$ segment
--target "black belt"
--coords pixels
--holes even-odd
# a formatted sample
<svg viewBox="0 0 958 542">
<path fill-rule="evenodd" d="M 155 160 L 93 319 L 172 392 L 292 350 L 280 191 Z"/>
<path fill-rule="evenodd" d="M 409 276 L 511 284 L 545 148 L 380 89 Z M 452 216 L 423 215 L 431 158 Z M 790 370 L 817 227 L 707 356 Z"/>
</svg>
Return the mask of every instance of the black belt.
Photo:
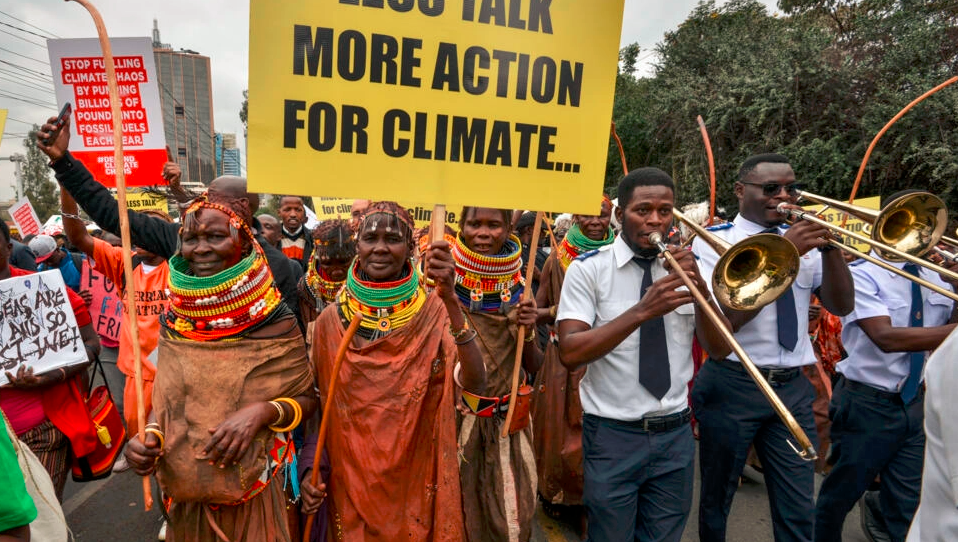
<svg viewBox="0 0 958 542">
<path fill-rule="evenodd" d="M 668 415 L 651 417 L 644 417 L 638 420 L 629 421 L 607 418 L 586 414 L 586 416 L 591 416 L 615 425 L 619 425 L 627 427 L 640 429 L 646 432 L 655 433 L 671 431 L 689 423 L 692 414 L 690 408 L 683 409 L 683 411 Z"/>
<path fill-rule="evenodd" d="M 902 399 L 900 393 L 882 390 L 869 385 L 848 379 L 842 375 L 842 379 L 844 387 L 855 393 L 868 396 L 897 404 L 904 404 Z M 925 387 L 923 382 L 919 388 L 913 401 L 921 399 L 924 395 Z"/>
<path fill-rule="evenodd" d="M 766 368 L 758 367 L 759 371 L 767 382 L 770 384 L 789 382 L 802 374 L 802 367 L 784 368 Z M 743 373 L 747 373 L 744 367 L 740 362 L 723 359 L 719 360 L 710 358 L 710 361 L 714 362 L 721 366 Z"/>
</svg>

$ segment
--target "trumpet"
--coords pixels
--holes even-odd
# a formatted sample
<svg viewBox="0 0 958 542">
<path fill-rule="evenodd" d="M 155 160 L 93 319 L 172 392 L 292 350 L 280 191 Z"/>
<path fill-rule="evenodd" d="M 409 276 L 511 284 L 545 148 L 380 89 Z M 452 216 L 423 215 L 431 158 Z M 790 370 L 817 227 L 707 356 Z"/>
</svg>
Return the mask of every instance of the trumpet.
<svg viewBox="0 0 958 542">
<path fill-rule="evenodd" d="M 713 246 L 725 247 L 719 252 L 720 258 L 713 275 L 713 286 L 718 275 L 734 277 L 735 281 L 722 281 L 727 287 L 721 292 L 732 300 L 751 300 L 752 306 L 744 305 L 742 310 L 754 309 L 770 302 L 790 287 L 797 273 L 798 255 L 794 245 L 779 236 L 767 234 L 752 237 L 732 246 L 690 221 L 679 212 L 673 211 L 674 215 L 695 230 L 697 235 Z M 799 457 L 807 461 L 817 460 L 817 452 L 807 435 L 774 391 L 712 306 L 705 298 L 668 250 L 660 233 L 654 232 L 648 236 L 651 244 L 655 245 L 695 298 L 698 307 L 705 312 L 706 317 L 718 328 L 723 338 L 740 359 L 743 366 L 791 433 L 798 442 L 798 447 L 790 440 L 786 441 Z M 738 290 L 755 291 L 767 284 L 778 294 L 772 297 L 750 294 L 739 296 Z M 780 265 L 790 254 L 794 254 L 794 267 L 788 270 Z M 780 243 L 773 243 L 764 238 L 756 239 L 765 235 L 778 239 Z M 721 303 L 720 290 L 713 288 L 716 297 Z M 769 281 L 763 270 L 768 270 L 773 278 Z M 750 270 L 747 265 L 753 266 Z"/>
<path fill-rule="evenodd" d="M 940 199 L 929 193 L 916 193 L 903 195 L 886 205 L 880 212 L 800 191 L 800 196 L 814 202 L 838 209 L 844 213 L 861 219 L 871 225 L 871 238 L 831 224 L 811 212 L 790 208 L 784 203 L 778 205 L 778 212 L 794 220 L 807 220 L 842 235 L 874 246 L 876 251 L 885 259 L 893 261 L 908 261 L 958 281 L 958 274 L 928 261 L 920 257 L 933 249 L 942 236 L 946 212 Z M 867 253 L 831 239 L 829 245 L 863 259 L 893 273 L 913 281 L 924 287 L 958 302 L 958 294 L 911 274 Z"/>
</svg>

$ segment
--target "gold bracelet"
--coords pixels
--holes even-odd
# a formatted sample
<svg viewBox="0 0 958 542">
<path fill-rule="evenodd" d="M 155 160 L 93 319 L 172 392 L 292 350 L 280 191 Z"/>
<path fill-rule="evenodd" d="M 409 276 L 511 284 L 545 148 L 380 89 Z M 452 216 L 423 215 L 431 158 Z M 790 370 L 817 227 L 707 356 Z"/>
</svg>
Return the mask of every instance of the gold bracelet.
<svg viewBox="0 0 958 542">
<path fill-rule="evenodd" d="M 278 426 L 284 421 L 286 416 L 285 411 L 282 406 L 282 404 L 276 401 L 269 401 L 269 405 L 270 404 L 276 409 L 278 413 L 278 417 L 272 425 Z"/>
<path fill-rule="evenodd" d="M 279 403 L 284 403 L 290 405 L 294 412 L 294 419 L 290 424 L 284 427 L 278 427 L 274 425 L 269 426 L 269 429 L 277 433 L 282 433 L 291 431 L 299 425 L 302 419 L 302 408 L 297 401 L 290 398 L 282 397 L 274 400 Z"/>
<path fill-rule="evenodd" d="M 536 334 L 536 330 L 534 328 L 531 333 L 527 333 L 527 335 L 524 339 L 524 342 L 527 343 L 532 342 L 535 338 Z"/>
<path fill-rule="evenodd" d="M 557 315 L 558 306 L 553 304 L 550 308 L 549 315 L 550 313 L 551 318 L 555 319 Z"/>
<path fill-rule="evenodd" d="M 144 429 L 144 434 L 153 434 L 157 437 L 160 442 L 160 451 L 165 447 L 165 436 L 163 432 L 157 427 L 148 427 Z"/>
</svg>

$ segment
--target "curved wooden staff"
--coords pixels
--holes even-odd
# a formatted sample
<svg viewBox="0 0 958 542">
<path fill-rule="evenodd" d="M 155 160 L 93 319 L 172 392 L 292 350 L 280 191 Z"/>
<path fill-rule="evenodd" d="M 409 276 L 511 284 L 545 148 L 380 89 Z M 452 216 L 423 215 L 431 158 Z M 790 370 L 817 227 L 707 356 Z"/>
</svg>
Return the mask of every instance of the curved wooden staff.
<svg viewBox="0 0 958 542">
<path fill-rule="evenodd" d="M 908 104 L 887 123 L 877 134 L 869 146 L 865 154 L 855 179 L 848 203 L 853 203 L 855 197 L 868 162 L 872 153 L 878 142 L 889 129 L 912 108 L 930 96 L 958 81 L 958 76 L 955 76 L 926 92 Z M 844 227 L 848 216 L 844 215 L 841 226 Z"/>
<path fill-rule="evenodd" d="M 125 298 L 128 320 L 126 324 L 130 330 L 131 344 L 139 345 L 137 315 L 136 311 L 129 221 L 127 209 L 123 148 L 122 143 L 122 116 L 113 56 L 108 34 L 99 11 L 87 0 L 72 0 L 83 6 L 94 20 L 104 58 L 113 125 L 114 165 L 122 246 L 122 253 L 125 281 L 127 285 Z M 140 355 L 136 355 L 134 361 L 134 372 L 137 407 L 137 429 L 141 441 L 145 439 L 145 423 L 146 417 L 143 390 L 142 359 Z M 152 508 L 153 500 L 149 477 L 142 477 L 144 508 L 148 511 Z"/>
<path fill-rule="evenodd" d="M 315 451 L 312 464 L 311 485 L 317 486 L 319 482 L 320 463 L 328 428 L 338 376 L 346 351 L 361 323 L 363 318 L 361 313 L 357 311 L 354 315 L 348 327 L 345 332 L 337 351 L 332 370 L 325 403 L 323 409 L 322 417 Z M 311 532 L 316 513 L 308 515 L 303 536 L 303 542 L 309 542 Z M 319 359 L 314 360 L 316 375 L 320 374 L 318 365 Z"/>
<path fill-rule="evenodd" d="M 617 145 L 620 155 L 623 171 L 626 175 L 629 171 L 625 157 L 623 145 L 616 131 L 615 121 L 611 122 L 611 133 Z"/>
<path fill-rule="evenodd" d="M 509 434 L 509 429 L 514 413 L 514 406 L 517 400 L 517 396 L 522 358 L 524 348 L 526 327 L 519 325 L 514 368 L 512 378 L 510 398 L 506 417 L 501 433 L 501 438 L 506 438 Z M 535 266 L 535 257 L 538 244 L 543 216 L 543 211 L 537 211 L 535 219 L 533 233 L 530 245 L 523 295 L 523 301 L 533 297 L 532 282 Z"/>
<path fill-rule="evenodd" d="M 710 197 L 709 216 L 707 226 L 713 225 L 715 213 L 716 201 L 716 178 L 714 158 L 709 136 L 703 118 L 699 114 L 697 120 L 705 147 L 708 161 L 710 182 Z"/>
</svg>

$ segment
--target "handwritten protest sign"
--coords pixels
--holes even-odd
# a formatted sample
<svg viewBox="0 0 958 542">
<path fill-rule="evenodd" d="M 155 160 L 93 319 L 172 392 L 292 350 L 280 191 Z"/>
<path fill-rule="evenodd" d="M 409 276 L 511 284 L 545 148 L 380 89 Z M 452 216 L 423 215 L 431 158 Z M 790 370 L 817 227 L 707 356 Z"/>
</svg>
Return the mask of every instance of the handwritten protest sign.
<svg viewBox="0 0 958 542">
<path fill-rule="evenodd" d="M 24 197 L 17 201 L 14 205 L 9 208 L 9 212 L 21 236 L 36 235 L 41 232 L 41 225 L 38 217 L 29 200 Z"/>
<path fill-rule="evenodd" d="M 823 218 L 831 224 L 841 227 L 842 221 L 846 218 L 845 214 L 835 209 L 829 209 L 824 213 Z M 866 223 L 860 219 L 854 218 L 848 218 L 845 228 L 856 233 L 868 236 L 869 234 L 865 231 Z M 874 209 L 880 209 L 880 196 L 861 198 L 855 199 L 854 205 Z M 870 251 L 870 246 L 866 244 L 850 238 L 842 238 L 844 244 L 864 252 Z M 817 212 L 823 207 L 820 205 L 810 205 L 802 207 L 807 210 Z"/>
<path fill-rule="evenodd" d="M 101 339 L 103 346 L 114 347 L 118 345 L 121 323 L 123 319 L 123 302 L 113 282 L 91 267 L 89 259 L 84 259 L 81 274 L 81 289 L 91 293 L 92 299 L 88 308 L 92 318 L 94 328 Z"/>
<path fill-rule="evenodd" d="M 67 101 L 72 103 L 74 110 L 71 129 L 71 151 L 93 174 L 96 179 L 111 187 L 115 186 L 115 174 L 112 115 L 104 63 L 98 40 L 94 38 L 60 39 L 47 41 L 57 102 L 62 107 Z M 141 186 L 163 184 L 158 174 L 167 158 L 161 106 L 152 46 L 150 38 L 112 38 L 111 44 L 115 62 L 123 120 L 124 171 L 126 186 Z"/>
<path fill-rule="evenodd" d="M 0 281 L 0 385 L 7 384 L 6 371 L 16 374 L 20 366 L 32 367 L 37 374 L 87 361 L 87 356 L 60 271 L 52 270 L 26 276 L 16 277 Z"/>
<path fill-rule="evenodd" d="M 310 2 L 250 1 L 249 189 L 274 193 L 416 201 L 427 205 L 532 208 L 594 214 L 599 204 L 605 171 L 624 0 L 589 2 L 565 0 L 319 0 Z"/>
</svg>

